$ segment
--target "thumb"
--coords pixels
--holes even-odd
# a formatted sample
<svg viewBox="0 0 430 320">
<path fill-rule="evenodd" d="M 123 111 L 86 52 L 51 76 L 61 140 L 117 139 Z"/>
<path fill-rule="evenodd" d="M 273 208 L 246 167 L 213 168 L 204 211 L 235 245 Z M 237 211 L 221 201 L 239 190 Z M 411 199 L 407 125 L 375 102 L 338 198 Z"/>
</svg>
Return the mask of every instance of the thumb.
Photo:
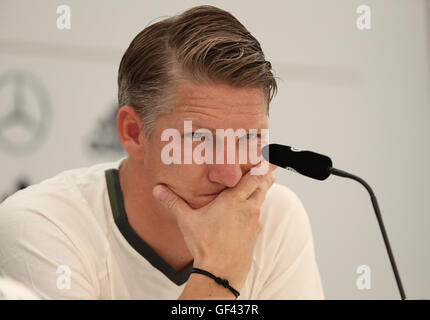
<svg viewBox="0 0 430 320">
<path fill-rule="evenodd" d="M 192 208 L 180 197 L 172 191 L 166 186 L 160 185 L 156 185 L 152 191 L 154 197 L 159 201 L 160 201 L 165 208 L 177 217 L 181 214 L 185 214 L 191 212 Z"/>
</svg>

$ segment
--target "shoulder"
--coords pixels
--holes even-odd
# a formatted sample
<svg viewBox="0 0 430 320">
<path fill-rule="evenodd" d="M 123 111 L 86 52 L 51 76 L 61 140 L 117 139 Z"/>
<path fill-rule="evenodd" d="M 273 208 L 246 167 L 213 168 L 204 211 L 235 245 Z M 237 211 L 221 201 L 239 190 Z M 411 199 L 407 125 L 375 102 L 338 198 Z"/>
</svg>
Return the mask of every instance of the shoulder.
<svg viewBox="0 0 430 320">
<path fill-rule="evenodd" d="M 286 186 L 280 184 L 274 183 L 266 195 L 266 198 L 261 208 L 260 220 L 263 225 L 263 229 L 259 237 L 257 246 L 259 251 L 265 253 L 264 259 L 274 259 L 283 252 L 291 259 L 301 251 L 305 246 L 310 245 L 313 241 L 311 227 L 308 215 L 302 202 L 299 198 L 296 193 Z"/>
<path fill-rule="evenodd" d="M 5 221 L 11 220 L 15 221 L 23 217 L 28 218 L 35 215 L 52 216 L 59 216 L 67 214 L 72 209 L 82 205 L 79 202 L 79 195 L 76 191 L 75 187 L 68 178 L 66 172 L 63 172 L 40 183 L 32 185 L 24 189 L 18 191 L 3 201 L 0 205 L 0 224 L 4 224 Z"/>
<path fill-rule="evenodd" d="M 300 200 L 295 192 L 288 187 L 284 185 L 276 183 L 275 182 L 267 192 L 266 199 L 264 205 L 271 205 L 274 203 L 281 205 L 285 208 L 291 207 L 298 204 Z"/>
<path fill-rule="evenodd" d="M 11 215 L 15 215 L 15 211 L 24 212 L 34 212 L 39 211 L 45 215 L 65 216 L 70 211 L 80 211 L 88 209 L 89 205 L 87 199 L 92 196 L 97 194 L 97 192 L 106 188 L 104 177 L 104 171 L 115 166 L 115 163 L 102 163 L 90 167 L 80 168 L 64 171 L 39 183 L 18 191 L 0 203 L 0 219 L 4 219 Z"/>
<path fill-rule="evenodd" d="M 105 165 L 94 167 L 76 169 L 63 172 L 38 184 L 28 187 L 15 193 L 0 204 L 0 268 L 32 289 L 42 297 L 98 297 L 99 293 L 98 280 L 98 275 L 104 272 L 107 246 L 107 239 L 101 226 L 101 221 L 95 218 L 96 213 L 89 200 L 93 200 L 94 204 L 103 202 L 104 176 L 96 176 L 104 173 Z M 59 291 L 56 283 L 59 270 L 65 266 L 70 270 L 74 285 L 72 290 Z"/>
<path fill-rule="evenodd" d="M 258 299 L 323 299 L 323 292 L 318 269 L 315 258 L 313 239 L 310 222 L 306 211 L 301 201 L 295 192 L 285 186 L 274 183 L 268 192 L 261 211 L 260 219 L 263 224 L 263 228 L 256 243 L 253 260 L 255 268 L 254 281 Z"/>
<path fill-rule="evenodd" d="M 40 234 L 50 230 L 66 237 L 80 242 L 96 240 L 102 233 L 98 227 L 100 223 L 95 217 L 95 211 L 92 206 L 97 201 L 102 204 L 102 194 L 105 188 L 104 173 L 105 168 L 111 167 L 112 163 L 107 164 L 99 164 L 95 166 L 64 171 L 53 177 L 19 191 L 9 197 L 0 204 L 0 237 L 12 240 L 18 230 L 8 227 L 12 225 L 22 230 L 27 230 L 31 233 Z"/>
<path fill-rule="evenodd" d="M 72 180 L 80 173 L 80 169 L 76 170 L 65 171 L 55 176 L 21 190 L 18 191 L 3 201 L 0 205 L 0 221 L 10 220 L 16 220 L 23 217 L 28 218 L 35 215 L 41 215 L 48 218 L 57 219 L 68 216 L 71 212 L 76 211 L 78 212 L 85 209 L 85 204 L 82 200 L 81 196 L 77 187 L 76 180 Z"/>
<path fill-rule="evenodd" d="M 302 222 L 302 223 L 307 221 L 307 215 L 303 203 L 295 192 L 286 186 L 276 183 L 274 183 L 267 193 L 266 198 L 261 208 L 262 213 L 261 218 L 262 224 L 266 223 L 275 226 L 281 224 Z"/>
</svg>

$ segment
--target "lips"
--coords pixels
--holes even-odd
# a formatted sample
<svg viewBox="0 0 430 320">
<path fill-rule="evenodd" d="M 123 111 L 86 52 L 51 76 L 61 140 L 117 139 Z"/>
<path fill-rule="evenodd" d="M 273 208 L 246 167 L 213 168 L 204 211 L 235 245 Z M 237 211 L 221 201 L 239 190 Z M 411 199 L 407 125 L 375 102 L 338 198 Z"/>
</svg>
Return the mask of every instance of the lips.
<svg viewBox="0 0 430 320">
<path fill-rule="evenodd" d="M 217 193 L 213 194 L 207 194 L 203 196 L 217 196 L 221 193 Z"/>
<path fill-rule="evenodd" d="M 225 187 L 224 189 L 220 190 L 220 191 L 208 194 L 203 194 L 206 196 L 216 196 L 220 194 L 220 193 L 226 189 Z"/>
</svg>

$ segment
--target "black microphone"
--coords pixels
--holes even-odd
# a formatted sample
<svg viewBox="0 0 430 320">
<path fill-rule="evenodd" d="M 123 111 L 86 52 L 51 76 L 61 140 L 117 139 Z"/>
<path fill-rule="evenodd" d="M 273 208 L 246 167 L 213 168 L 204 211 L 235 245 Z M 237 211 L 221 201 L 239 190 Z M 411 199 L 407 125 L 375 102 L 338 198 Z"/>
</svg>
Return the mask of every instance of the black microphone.
<svg viewBox="0 0 430 320">
<path fill-rule="evenodd" d="M 330 176 L 329 168 L 332 167 L 332 162 L 330 158 L 324 155 L 309 151 L 302 151 L 296 148 L 277 144 L 269 144 L 262 148 L 262 154 L 265 159 L 271 163 L 288 170 L 297 172 L 308 177 L 320 180 L 324 180 Z"/>
<path fill-rule="evenodd" d="M 359 177 L 338 169 L 332 167 L 332 160 L 327 156 L 317 153 L 309 151 L 302 151 L 296 148 L 277 144 L 268 144 L 262 148 L 262 155 L 268 162 L 291 171 L 297 172 L 308 177 L 320 180 L 326 180 L 331 174 L 352 179 L 362 184 L 370 194 L 372 203 L 384 241 L 385 245 L 395 277 L 398 289 L 402 300 L 406 300 L 406 297 L 400 277 L 391 248 L 382 219 L 378 203 L 375 195 L 372 189 L 364 180 Z"/>
</svg>

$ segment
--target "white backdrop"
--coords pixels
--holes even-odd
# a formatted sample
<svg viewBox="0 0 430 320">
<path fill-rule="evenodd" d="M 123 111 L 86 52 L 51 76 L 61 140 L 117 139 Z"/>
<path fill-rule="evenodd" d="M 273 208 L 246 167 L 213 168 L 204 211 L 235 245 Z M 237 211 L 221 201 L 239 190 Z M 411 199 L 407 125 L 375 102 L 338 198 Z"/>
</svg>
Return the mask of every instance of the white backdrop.
<svg viewBox="0 0 430 320">
<path fill-rule="evenodd" d="M 278 95 L 270 107 L 270 140 L 329 155 L 337 168 L 353 173 L 365 179 L 375 190 L 408 298 L 430 298 L 430 232 L 430 170 L 428 166 L 430 162 L 430 0 L 400 0 L 348 1 L 342 0 L 242 1 L 213 1 L 209 2 L 234 14 L 259 40 L 268 59 L 281 79 Z M 117 88 L 116 81 L 118 66 L 123 53 L 134 36 L 156 18 L 174 14 L 204 2 L 198 1 L 32 1 L 0 0 L 0 199 L 17 188 L 19 182 L 36 183 L 61 171 L 121 157 L 113 123 Z M 313 229 L 316 254 L 327 299 L 397 299 L 399 295 L 368 194 L 357 182 L 336 177 L 320 182 L 285 171 L 276 170 L 277 182 L 287 185 L 298 194 L 307 209 Z M 60 30 L 56 28 L 57 6 L 65 3 L 71 7 L 71 30 Z M 371 8 L 371 30 L 357 30 L 357 7 L 364 4 Z M 359 265 L 368 265 L 371 271 L 371 289 L 362 291 L 356 286 Z"/>
</svg>

